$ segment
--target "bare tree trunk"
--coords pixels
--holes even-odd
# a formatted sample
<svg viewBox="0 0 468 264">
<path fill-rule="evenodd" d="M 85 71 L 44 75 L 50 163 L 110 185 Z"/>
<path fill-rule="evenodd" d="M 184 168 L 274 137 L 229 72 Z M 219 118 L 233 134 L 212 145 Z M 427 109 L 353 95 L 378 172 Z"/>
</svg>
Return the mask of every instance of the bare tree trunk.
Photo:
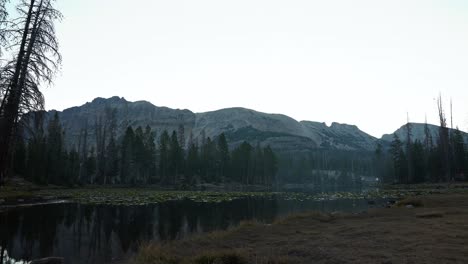
<svg viewBox="0 0 468 264">
<path fill-rule="evenodd" d="M 451 169 L 449 155 L 449 132 L 447 126 L 445 114 L 443 109 L 442 98 L 440 94 L 437 102 L 438 104 L 438 111 L 440 123 L 440 129 L 439 133 L 440 145 L 442 157 L 444 173 L 444 180 L 447 182 L 451 181 L 450 180 L 450 173 Z"/>
<path fill-rule="evenodd" d="M 3 184 L 7 175 L 11 157 L 10 155 L 12 147 L 12 137 L 18 114 L 20 101 L 22 94 L 22 87 L 18 85 L 21 74 L 21 69 L 27 67 L 27 61 L 25 61 L 25 57 L 26 47 L 32 19 L 35 0 L 31 0 L 22 37 L 20 48 L 16 62 L 15 71 L 10 84 L 8 96 L 4 98 L 5 104 L 0 115 L 0 185 Z"/>
</svg>

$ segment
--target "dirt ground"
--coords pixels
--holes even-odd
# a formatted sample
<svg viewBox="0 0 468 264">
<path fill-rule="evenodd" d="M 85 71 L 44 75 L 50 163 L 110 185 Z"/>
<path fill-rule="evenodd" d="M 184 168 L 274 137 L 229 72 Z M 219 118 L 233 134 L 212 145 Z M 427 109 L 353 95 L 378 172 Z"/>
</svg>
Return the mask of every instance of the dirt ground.
<svg viewBox="0 0 468 264">
<path fill-rule="evenodd" d="M 162 245 L 155 244 L 142 247 L 135 261 L 137 263 L 223 263 L 227 264 L 244 263 L 266 263 L 270 264 L 289 263 L 398 263 L 468 263 L 468 194 L 443 194 L 408 199 L 405 203 L 419 206 L 413 208 L 404 204 L 399 207 L 372 209 L 367 213 L 351 215 L 309 213 L 283 219 L 269 225 L 258 223 L 244 223 L 240 227 L 224 232 L 218 232 Z M 234 255 L 239 256 L 237 261 L 226 258 L 222 261 L 202 261 L 204 255 Z"/>
</svg>

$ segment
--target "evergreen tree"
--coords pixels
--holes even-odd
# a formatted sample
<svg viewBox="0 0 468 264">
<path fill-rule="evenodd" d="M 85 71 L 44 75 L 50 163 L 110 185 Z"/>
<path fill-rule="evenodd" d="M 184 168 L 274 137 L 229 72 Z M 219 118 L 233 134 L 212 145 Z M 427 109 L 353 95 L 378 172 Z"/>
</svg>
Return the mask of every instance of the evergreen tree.
<svg viewBox="0 0 468 264">
<path fill-rule="evenodd" d="M 202 144 L 201 155 L 201 175 L 205 182 L 218 182 L 221 180 L 215 176 L 217 176 L 217 170 L 219 166 L 218 164 L 216 143 L 209 137 L 207 137 L 203 146 Z"/>
<path fill-rule="evenodd" d="M 171 134 L 169 153 L 169 170 L 171 178 L 171 182 L 172 184 L 176 184 L 179 177 L 183 172 L 184 162 L 183 149 L 180 147 L 176 131 L 173 131 L 172 136 Z"/>
<path fill-rule="evenodd" d="M 246 142 L 244 142 L 232 152 L 232 160 L 231 173 L 233 179 L 244 184 L 251 184 L 251 167 L 252 167 L 251 163 L 252 157 L 251 158 L 252 152 L 252 146 Z"/>
<path fill-rule="evenodd" d="M 120 175 L 121 183 L 127 184 L 133 182 L 132 174 L 135 173 L 134 149 L 135 134 L 133 129 L 130 125 L 126 131 L 123 138 L 121 150 L 121 158 L 122 156 Z"/>
<path fill-rule="evenodd" d="M 107 145 L 106 152 L 106 158 L 105 162 L 106 166 L 106 172 L 107 174 L 105 179 L 104 184 L 113 184 L 117 183 L 118 179 L 119 171 L 119 149 L 116 143 L 114 136 L 111 136 L 109 140 L 109 144 Z"/>
<path fill-rule="evenodd" d="M 154 139 L 155 141 L 156 136 L 149 125 L 145 128 L 144 138 L 145 156 L 145 182 L 150 182 L 154 183 L 156 180 L 155 181 L 156 173 L 156 145 Z"/>
<path fill-rule="evenodd" d="M 95 184 L 94 183 L 93 177 L 94 178 L 96 174 L 96 157 L 94 148 L 91 148 L 91 149 L 88 155 L 87 154 L 87 159 L 85 163 L 86 173 L 87 176 L 86 179 L 85 183 L 91 184 Z"/>
<path fill-rule="evenodd" d="M 179 125 L 177 133 L 178 137 L 178 141 L 180 146 L 184 151 L 186 147 L 185 134 L 185 128 L 183 124 L 182 124 L 180 125 Z"/>
<path fill-rule="evenodd" d="M 407 178 L 407 161 L 406 156 L 403 150 L 403 145 L 401 141 L 398 136 L 399 135 L 394 134 L 394 140 L 392 141 L 390 151 L 392 158 L 394 168 L 395 178 L 397 182 L 402 183 L 406 183 Z"/>
<path fill-rule="evenodd" d="M 192 138 L 191 136 L 192 140 L 189 141 L 188 150 L 187 156 L 185 173 L 186 183 L 191 184 L 192 184 L 195 176 L 200 174 L 199 173 L 199 163 L 200 165 L 199 156 L 199 149 L 198 144 L 193 142 L 193 136 Z"/>
<path fill-rule="evenodd" d="M 159 141 L 159 168 L 161 180 L 161 183 L 166 184 L 171 179 L 168 179 L 169 169 L 170 154 L 169 153 L 169 147 L 171 139 L 167 131 L 165 130 L 162 134 Z"/>
<path fill-rule="evenodd" d="M 146 162 L 145 159 L 146 152 L 144 142 L 144 137 L 142 129 L 140 125 L 135 131 L 135 134 L 133 142 L 133 150 L 132 155 L 135 165 L 135 170 L 132 174 L 132 182 L 130 183 L 136 184 L 140 184 L 144 183 L 145 167 Z"/>
<path fill-rule="evenodd" d="M 265 184 L 270 185 L 275 181 L 275 177 L 278 171 L 278 159 L 273 151 L 269 145 L 268 146 L 264 148 L 264 164 L 265 168 L 264 175 L 265 177 L 263 182 L 261 183 Z"/>
<path fill-rule="evenodd" d="M 425 156 L 424 145 L 418 140 L 417 140 L 413 143 L 412 148 L 412 156 L 411 154 L 412 159 L 413 177 L 411 181 L 411 183 L 421 183 L 425 181 L 426 177 Z"/>
<path fill-rule="evenodd" d="M 29 140 L 27 149 L 26 170 L 26 178 L 31 181 L 41 184 L 47 184 L 47 151 L 46 138 L 44 134 L 43 125 L 43 112 L 37 112 L 33 114 L 33 126 L 32 135 Z"/>
<path fill-rule="evenodd" d="M 222 182 L 224 182 L 228 172 L 230 157 L 228 144 L 224 133 L 222 133 L 218 138 L 217 142 L 218 156 L 218 178 L 220 178 Z"/>
<path fill-rule="evenodd" d="M 13 161 L 13 172 L 17 175 L 23 176 L 24 177 L 26 172 L 25 167 L 26 169 L 26 156 L 27 152 L 23 137 L 18 137 L 16 140 L 15 145 Z"/>
<path fill-rule="evenodd" d="M 255 184 L 265 184 L 266 182 L 264 177 L 265 177 L 264 155 L 263 151 L 265 151 L 261 148 L 259 143 L 258 142 L 255 148 L 254 153 L 252 157 L 252 167 L 253 165 L 252 172 L 252 183 Z"/>
<path fill-rule="evenodd" d="M 65 179 L 63 179 L 64 165 L 62 162 L 63 156 L 63 132 L 59 118 L 57 112 L 55 112 L 53 119 L 49 122 L 47 136 L 47 176 L 48 180 L 46 183 L 50 182 L 51 183 L 60 185 L 66 183 Z"/>
<path fill-rule="evenodd" d="M 466 171 L 466 153 L 464 140 L 461 132 L 458 128 L 454 131 L 452 139 L 453 153 L 454 153 L 453 157 L 454 171 L 455 175 L 459 175 L 458 179 L 463 179 L 462 175 L 464 175 Z"/>
<path fill-rule="evenodd" d="M 66 179 L 66 184 L 69 185 L 73 185 L 78 182 L 80 162 L 79 154 L 74 148 L 65 156 L 67 156 L 66 161 L 66 167 L 65 171 Z"/>
</svg>

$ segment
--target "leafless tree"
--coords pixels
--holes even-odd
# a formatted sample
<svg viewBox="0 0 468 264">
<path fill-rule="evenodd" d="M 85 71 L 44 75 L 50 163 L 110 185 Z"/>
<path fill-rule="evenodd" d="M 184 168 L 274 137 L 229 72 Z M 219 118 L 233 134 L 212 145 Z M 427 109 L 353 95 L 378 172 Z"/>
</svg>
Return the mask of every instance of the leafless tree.
<svg viewBox="0 0 468 264">
<path fill-rule="evenodd" d="M 21 0 L 17 8 L 19 17 L 13 21 L 19 28 L 11 30 L 12 38 L 9 48 L 13 51 L 14 56 L 12 60 L 6 64 L 0 71 L 2 92 L 3 97 L 0 107 L 0 185 L 6 175 L 10 156 L 9 154 L 12 147 L 12 139 L 18 120 L 23 112 L 33 109 L 42 109 L 44 100 L 39 88 L 41 84 L 46 83 L 50 84 L 61 62 L 61 56 L 58 50 L 58 42 L 56 38 L 54 22 L 62 18 L 61 13 L 53 7 L 54 0 Z"/>
<path fill-rule="evenodd" d="M 407 116 L 406 133 L 407 131 L 406 140 L 406 150 L 407 160 L 408 172 L 406 176 L 405 183 L 409 183 L 413 178 L 414 171 L 412 159 L 412 132 L 412 125 L 410 122 L 409 115 L 407 112 Z"/>
<path fill-rule="evenodd" d="M 449 130 L 448 130 L 446 118 L 445 113 L 443 107 L 442 97 L 440 94 L 437 100 L 438 111 L 440 124 L 439 135 L 439 145 L 441 149 L 441 157 L 443 165 L 444 180 L 448 182 L 450 181 L 450 175 L 451 167 L 450 169 L 449 146 L 450 142 L 449 137 Z"/>
</svg>

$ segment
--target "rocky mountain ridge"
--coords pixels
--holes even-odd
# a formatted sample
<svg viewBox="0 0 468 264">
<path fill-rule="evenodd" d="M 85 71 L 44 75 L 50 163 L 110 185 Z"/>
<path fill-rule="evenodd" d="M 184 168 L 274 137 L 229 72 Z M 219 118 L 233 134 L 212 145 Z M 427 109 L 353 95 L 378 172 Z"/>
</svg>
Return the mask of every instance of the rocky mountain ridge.
<svg viewBox="0 0 468 264">
<path fill-rule="evenodd" d="M 169 132 L 177 131 L 183 126 L 186 142 L 192 133 L 194 139 L 199 139 L 204 136 L 213 138 L 224 132 L 230 145 L 235 146 L 246 140 L 252 144 L 270 145 L 275 151 L 290 152 L 301 152 L 318 149 L 328 149 L 366 151 L 373 151 L 378 141 L 390 141 L 394 138 L 390 135 L 385 135 L 382 139 L 378 139 L 362 131 L 356 125 L 333 123 L 329 126 L 323 123 L 308 121 L 298 121 L 285 115 L 277 114 L 269 114 L 243 108 L 230 108 L 201 113 L 195 113 L 189 110 L 174 109 L 156 106 L 146 101 L 130 102 L 117 96 L 106 99 L 98 98 L 81 106 L 69 108 L 61 112 L 57 112 L 65 131 L 67 145 L 72 146 L 77 144 L 84 128 L 87 129 L 90 144 L 95 140 L 95 127 L 98 120 L 106 121 L 106 111 L 114 110 L 117 128 L 117 136 L 122 135 L 127 127 L 150 126 L 158 137 L 165 129 Z M 414 135 L 420 135 L 420 123 L 413 128 Z M 46 123 L 56 111 L 48 111 L 45 117 Z M 396 132 L 402 135 L 401 129 Z"/>
</svg>

